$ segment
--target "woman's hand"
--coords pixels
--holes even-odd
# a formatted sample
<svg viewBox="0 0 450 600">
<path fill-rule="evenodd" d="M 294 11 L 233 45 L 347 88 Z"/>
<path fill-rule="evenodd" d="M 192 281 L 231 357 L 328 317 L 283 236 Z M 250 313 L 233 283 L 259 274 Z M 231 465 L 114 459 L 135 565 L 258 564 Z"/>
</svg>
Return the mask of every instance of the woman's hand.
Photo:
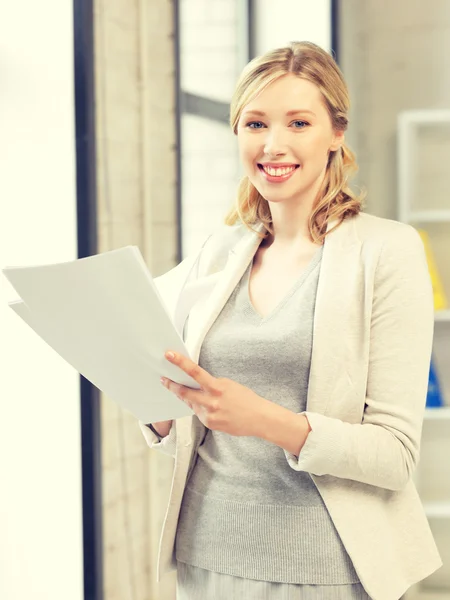
<svg viewBox="0 0 450 600">
<path fill-rule="evenodd" d="M 178 354 L 167 352 L 166 358 L 179 367 L 199 384 L 201 389 L 197 390 L 178 384 L 165 378 L 161 378 L 162 384 L 188 405 L 207 428 L 227 433 L 234 436 L 252 436 L 264 439 L 297 456 L 298 456 L 311 430 L 307 417 L 302 414 L 297 414 L 258 395 L 250 389 L 232 380 L 225 378 L 215 378 L 188 358 Z"/>
<path fill-rule="evenodd" d="M 263 398 L 248 388 L 230 379 L 214 377 L 188 358 L 178 354 L 168 352 L 165 356 L 171 362 L 180 368 L 200 385 L 201 389 L 197 390 L 178 384 L 165 378 L 161 378 L 162 384 L 190 407 L 205 426 L 210 429 L 224 432 L 234 436 L 253 436 L 262 437 L 264 423 L 273 403 Z"/>
</svg>

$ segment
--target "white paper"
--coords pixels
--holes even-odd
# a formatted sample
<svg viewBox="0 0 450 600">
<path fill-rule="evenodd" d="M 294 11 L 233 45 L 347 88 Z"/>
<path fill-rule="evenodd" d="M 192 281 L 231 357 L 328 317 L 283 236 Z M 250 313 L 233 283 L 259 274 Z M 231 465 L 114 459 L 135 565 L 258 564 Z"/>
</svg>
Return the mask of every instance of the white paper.
<svg viewBox="0 0 450 600">
<path fill-rule="evenodd" d="M 159 377 L 163 376 L 198 390 L 198 384 L 180 369 L 167 361 L 163 354 L 170 349 L 188 356 L 188 351 L 173 324 L 138 248 L 132 245 L 124 248 L 69 262 L 50 265 L 2 269 L 22 300 L 9 303 L 10 308 L 64 359 L 115 402 L 144 422 L 148 423 L 177 418 L 194 414 L 189 407 L 161 385 Z"/>
</svg>

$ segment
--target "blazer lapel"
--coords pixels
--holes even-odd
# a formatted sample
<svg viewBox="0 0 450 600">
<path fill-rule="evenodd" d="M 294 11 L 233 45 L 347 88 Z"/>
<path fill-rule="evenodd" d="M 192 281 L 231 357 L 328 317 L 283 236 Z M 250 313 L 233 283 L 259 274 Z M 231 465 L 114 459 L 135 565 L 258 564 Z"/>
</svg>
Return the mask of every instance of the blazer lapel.
<svg viewBox="0 0 450 600">
<path fill-rule="evenodd" d="M 210 294 L 193 306 L 189 316 L 189 329 L 186 343 L 192 360 L 198 361 L 201 346 L 207 333 L 226 303 L 254 256 L 261 242 L 261 238 L 255 233 L 249 231 L 234 248 L 230 250 L 227 263 Z"/>
<path fill-rule="evenodd" d="M 354 229 L 354 218 L 347 219 L 333 232 L 326 236 L 318 285 L 313 328 L 313 345 L 308 389 L 307 410 L 331 416 L 342 416 L 341 408 L 349 389 L 349 381 L 352 365 L 358 364 L 359 356 L 359 340 L 354 335 L 356 322 L 362 318 L 361 303 L 361 292 L 359 288 L 361 263 L 360 244 Z M 329 222 L 328 230 L 332 228 L 337 221 Z"/>
<path fill-rule="evenodd" d="M 186 320 L 190 314 L 195 304 L 201 302 L 201 298 L 209 296 L 215 286 L 220 278 L 221 273 L 220 271 L 198 279 L 190 283 L 186 283 L 179 296 L 173 320 L 176 328 L 182 337 L 183 335 L 183 331 Z"/>
</svg>

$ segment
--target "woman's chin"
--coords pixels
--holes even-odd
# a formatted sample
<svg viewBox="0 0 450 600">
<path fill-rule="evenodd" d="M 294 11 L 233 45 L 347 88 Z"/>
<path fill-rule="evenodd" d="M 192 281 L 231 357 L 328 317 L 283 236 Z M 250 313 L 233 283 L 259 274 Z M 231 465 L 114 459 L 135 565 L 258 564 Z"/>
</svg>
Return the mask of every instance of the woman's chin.
<svg viewBox="0 0 450 600">
<path fill-rule="evenodd" d="M 298 201 L 298 198 L 301 197 L 304 192 L 303 188 L 301 189 L 295 189 L 295 186 L 291 186 L 280 184 L 276 185 L 272 184 L 264 185 L 251 179 L 250 181 L 264 199 L 270 203 L 275 204 L 288 203 Z"/>
<path fill-rule="evenodd" d="M 266 201 L 267 201 L 271 204 L 286 204 L 295 201 L 295 199 L 299 197 L 299 194 L 292 194 L 270 193 L 268 194 L 262 194 Z"/>
</svg>

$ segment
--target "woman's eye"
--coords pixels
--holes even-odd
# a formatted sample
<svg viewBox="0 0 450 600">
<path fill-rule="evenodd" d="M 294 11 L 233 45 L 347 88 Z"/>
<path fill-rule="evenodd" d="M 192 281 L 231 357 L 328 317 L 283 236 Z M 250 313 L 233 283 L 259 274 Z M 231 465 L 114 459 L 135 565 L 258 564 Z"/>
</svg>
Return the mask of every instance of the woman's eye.
<svg viewBox="0 0 450 600">
<path fill-rule="evenodd" d="M 304 128 L 310 124 L 304 121 L 298 120 L 291 123 L 295 126 L 293 127 L 296 128 L 300 129 Z"/>
<path fill-rule="evenodd" d="M 264 125 L 262 122 L 249 122 L 248 124 L 247 122 L 247 127 L 249 127 L 251 129 L 260 129 L 265 126 Z"/>
</svg>

